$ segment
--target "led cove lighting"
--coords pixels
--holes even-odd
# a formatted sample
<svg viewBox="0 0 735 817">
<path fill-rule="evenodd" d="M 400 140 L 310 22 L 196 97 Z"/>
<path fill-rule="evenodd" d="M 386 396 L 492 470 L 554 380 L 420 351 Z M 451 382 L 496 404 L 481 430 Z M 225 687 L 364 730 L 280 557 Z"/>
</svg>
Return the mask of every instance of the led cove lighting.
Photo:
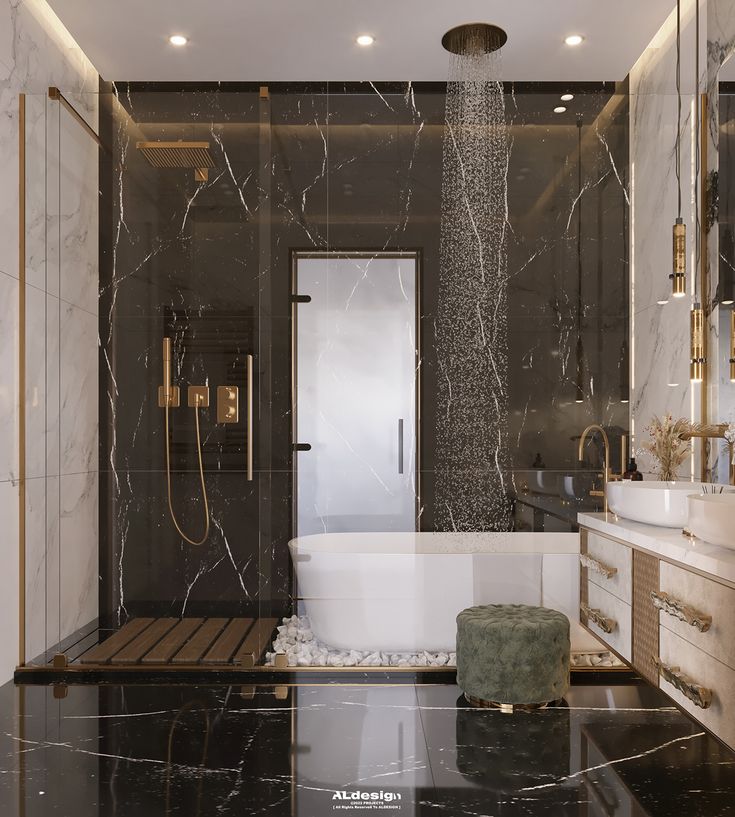
<svg viewBox="0 0 735 817">
<path fill-rule="evenodd" d="M 572 101 L 574 99 L 574 95 L 570 93 L 566 93 L 560 96 L 561 101 L 566 102 Z"/>
<path fill-rule="evenodd" d="M 178 35 L 171 35 L 169 38 L 169 42 L 173 45 L 178 47 L 183 46 L 187 44 L 188 40 L 185 36 L 176 34 Z"/>
<path fill-rule="evenodd" d="M 364 47 L 372 45 L 374 42 L 374 37 L 368 34 L 359 35 L 356 39 L 357 44 Z"/>
<path fill-rule="evenodd" d="M 582 35 L 574 34 L 566 37 L 564 41 L 566 45 L 571 46 L 578 46 L 583 42 L 584 38 Z"/>
<path fill-rule="evenodd" d="M 558 106 L 553 109 L 554 113 L 560 114 L 566 112 L 567 108 L 564 106 Z"/>
</svg>

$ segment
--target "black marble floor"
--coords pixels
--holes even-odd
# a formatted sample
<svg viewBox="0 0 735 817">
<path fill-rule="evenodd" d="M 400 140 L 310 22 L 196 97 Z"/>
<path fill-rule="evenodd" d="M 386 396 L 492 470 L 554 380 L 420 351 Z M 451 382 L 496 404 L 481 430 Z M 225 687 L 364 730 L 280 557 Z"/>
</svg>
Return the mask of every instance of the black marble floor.
<svg viewBox="0 0 735 817">
<path fill-rule="evenodd" d="M 67 697 L 58 700 L 49 686 L 0 687 L 0 815 L 79 817 L 173 815 L 256 815 L 319 817 L 341 813 L 491 817 L 612 817 L 722 817 L 735 814 L 735 756 L 675 709 L 656 690 L 644 685 L 575 685 L 564 707 L 511 715 L 468 708 L 454 685 L 303 685 L 293 687 L 157 686 L 70 686 Z"/>
</svg>

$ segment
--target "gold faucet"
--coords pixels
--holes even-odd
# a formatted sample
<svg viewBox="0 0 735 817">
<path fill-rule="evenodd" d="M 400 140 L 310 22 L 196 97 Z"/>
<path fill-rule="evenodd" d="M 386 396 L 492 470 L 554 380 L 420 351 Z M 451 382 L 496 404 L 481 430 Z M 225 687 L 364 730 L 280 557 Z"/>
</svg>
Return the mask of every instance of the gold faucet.
<svg viewBox="0 0 735 817">
<path fill-rule="evenodd" d="M 730 485 L 735 485 L 735 444 L 727 439 L 726 434 L 728 430 L 728 425 L 725 423 L 721 424 L 702 424 L 693 426 L 690 430 L 679 435 L 682 440 L 691 440 L 695 438 L 701 439 L 707 444 L 710 439 L 723 439 L 727 442 L 729 479 Z M 702 456 L 702 481 L 706 481 L 707 474 L 706 473 L 708 457 L 708 451 L 706 445 Z"/>
<path fill-rule="evenodd" d="M 589 434 L 594 431 L 598 431 L 603 439 L 604 449 L 604 455 L 603 490 L 601 491 L 593 490 L 589 492 L 590 497 L 604 497 L 604 511 L 608 512 L 608 506 L 606 488 L 608 482 L 622 480 L 622 473 L 619 475 L 614 473 L 610 466 L 610 443 L 608 435 L 602 426 L 597 424 L 591 424 L 582 432 L 579 443 L 578 452 L 578 459 L 582 463 L 584 454 L 584 445 Z M 623 442 L 623 450 L 625 446 Z"/>
</svg>

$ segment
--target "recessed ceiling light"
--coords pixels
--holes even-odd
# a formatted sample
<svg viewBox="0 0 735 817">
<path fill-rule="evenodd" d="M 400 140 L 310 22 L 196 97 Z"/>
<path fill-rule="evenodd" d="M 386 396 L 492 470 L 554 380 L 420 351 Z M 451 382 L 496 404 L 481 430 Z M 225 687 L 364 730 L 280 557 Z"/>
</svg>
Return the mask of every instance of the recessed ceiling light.
<svg viewBox="0 0 735 817">
<path fill-rule="evenodd" d="M 374 42 L 374 36 L 367 34 L 361 34 L 356 39 L 357 44 L 364 47 L 372 45 Z"/>
<path fill-rule="evenodd" d="M 568 102 L 573 100 L 574 99 L 574 95 L 570 93 L 566 93 L 560 96 L 561 101 Z"/>
<path fill-rule="evenodd" d="M 584 38 L 582 35 L 576 34 L 566 36 L 565 40 L 565 44 L 569 46 L 578 46 L 583 42 Z"/>
<path fill-rule="evenodd" d="M 669 386 L 667 387 L 672 387 L 672 388 L 680 386 L 678 385 L 680 384 L 675 382 L 671 382 L 667 384 Z"/>
<path fill-rule="evenodd" d="M 169 36 L 169 41 L 172 45 L 177 46 L 183 46 L 187 44 L 188 40 L 185 36 L 177 34 Z"/>
<path fill-rule="evenodd" d="M 554 113 L 560 114 L 566 112 L 567 108 L 564 106 L 558 106 L 553 109 Z"/>
<path fill-rule="evenodd" d="M 657 304 L 662 306 L 667 304 L 668 303 L 668 299 L 659 299 L 657 302 Z"/>
</svg>

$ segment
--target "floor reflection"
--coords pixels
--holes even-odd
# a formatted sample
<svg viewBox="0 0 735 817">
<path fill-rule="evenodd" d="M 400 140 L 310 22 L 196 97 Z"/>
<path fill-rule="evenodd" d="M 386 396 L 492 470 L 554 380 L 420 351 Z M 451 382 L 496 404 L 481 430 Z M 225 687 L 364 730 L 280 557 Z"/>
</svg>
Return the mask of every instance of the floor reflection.
<svg viewBox="0 0 735 817">
<path fill-rule="evenodd" d="M 282 815 L 312 817 L 344 813 L 414 815 L 542 815 L 588 817 L 680 815 L 702 817 L 735 815 L 735 755 L 716 742 L 648 685 L 573 686 L 564 705 L 537 712 L 509 714 L 470 708 L 453 685 L 301 685 L 289 687 L 72 686 L 63 699 L 49 687 L 0 688 L 0 813 L 3 817 L 58 814 L 78 817 L 172 815 Z"/>
</svg>

